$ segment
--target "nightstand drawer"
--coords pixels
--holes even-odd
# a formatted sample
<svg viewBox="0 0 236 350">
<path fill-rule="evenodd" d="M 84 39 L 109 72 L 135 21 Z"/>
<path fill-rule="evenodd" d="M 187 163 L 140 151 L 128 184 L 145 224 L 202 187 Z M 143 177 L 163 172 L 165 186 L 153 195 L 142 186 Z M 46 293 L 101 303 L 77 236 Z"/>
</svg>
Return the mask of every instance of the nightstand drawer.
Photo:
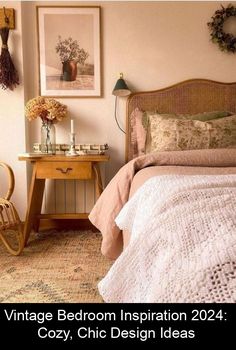
<svg viewBox="0 0 236 350">
<path fill-rule="evenodd" d="M 92 167 L 91 162 L 65 162 L 58 162 L 52 161 L 54 162 L 37 162 L 36 177 L 36 178 L 41 179 L 91 179 L 92 177 Z"/>
</svg>

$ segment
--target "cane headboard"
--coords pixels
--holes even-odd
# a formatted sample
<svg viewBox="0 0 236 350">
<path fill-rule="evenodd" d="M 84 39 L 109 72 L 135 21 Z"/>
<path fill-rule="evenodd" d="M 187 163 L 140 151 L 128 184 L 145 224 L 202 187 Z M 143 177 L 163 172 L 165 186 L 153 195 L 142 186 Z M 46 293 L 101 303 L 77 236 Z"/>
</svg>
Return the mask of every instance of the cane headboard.
<svg viewBox="0 0 236 350">
<path fill-rule="evenodd" d="M 225 83 L 202 79 L 191 79 L 160 90 L 134 93 L 130 95 L 127 101 L 126 130 L 126 161 L 133 159 L 134 149 L 131 138 L 131 130 L 130 116 L 133 110 L 138 107 L 140 109 L 144 111 L 149 110 L 156 110 L 160 113 L 194 114 L 202 112 L 217 111 L 223 110 L 227 111 L 236 112 L 236 82 L 232 83 Z"/>
</svg>

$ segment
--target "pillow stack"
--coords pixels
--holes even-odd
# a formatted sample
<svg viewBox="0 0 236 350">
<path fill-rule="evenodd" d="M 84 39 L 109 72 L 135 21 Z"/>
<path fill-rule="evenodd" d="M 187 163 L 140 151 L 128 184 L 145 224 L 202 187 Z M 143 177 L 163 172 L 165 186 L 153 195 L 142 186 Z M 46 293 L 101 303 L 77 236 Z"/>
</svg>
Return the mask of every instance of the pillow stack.
<svg viewBox="0 0 236 350">
<path fill-rule="evenodd" d="M 221 111 L 206 112 L 192 115 L 174 114 L 161 114 L 151 111 L 143 112 L 136 108 L 131 115 L 131 141 L 135 148 L 134 157 L 142 155 L 146 153 L 160 151 L 172 151 L 198 149 L 221 148 L 232 148 L 236 147 L 236 116 L 229 112 Z"/>
</svg>

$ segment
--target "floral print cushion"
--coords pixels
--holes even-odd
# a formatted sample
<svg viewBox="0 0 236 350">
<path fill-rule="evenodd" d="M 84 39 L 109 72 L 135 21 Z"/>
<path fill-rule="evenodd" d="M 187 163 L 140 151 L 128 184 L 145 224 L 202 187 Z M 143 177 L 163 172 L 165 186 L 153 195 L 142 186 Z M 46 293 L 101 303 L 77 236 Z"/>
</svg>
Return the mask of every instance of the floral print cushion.
<svg viewBox="0 0 236 350">
<path fill-rule="evenodd" d="M 146 153 L 151 153 L 151 139 L 149 127 L 149 116 L 152 115 L 159 117 L 160 116 L 165 119 L 171 119 L 169 118 L 180 119 L 190 119 L 206 121 L 212 119 L 221 118 L 230 115 L 230 112 L 220 111 L 213 111 L 200 113 L 192 115 L 168 113 L 164 114 L 158 114 L 157 110 L 151 111 L 142 111 L 137 106 L 132 112 L 130 116 L 130 126 L 131 130 L 130 134 L 131 138 L 130 140 L 132 157 L 133 158 L 137 157 Z"/>
<path fill-rule="evenodd" d="M 150 141 L 150 152 L 161 151 L 167 151 L 184 150 L 197 149 L 220 148 L 232 148 L 236 147 L 236 115 L 229 116 L 224 118 L 210 120 L 205 122 L 197 120 L 176 119 L 172 118 L 167 119 L 157 115 L 149 115 Z"/>
</svg>

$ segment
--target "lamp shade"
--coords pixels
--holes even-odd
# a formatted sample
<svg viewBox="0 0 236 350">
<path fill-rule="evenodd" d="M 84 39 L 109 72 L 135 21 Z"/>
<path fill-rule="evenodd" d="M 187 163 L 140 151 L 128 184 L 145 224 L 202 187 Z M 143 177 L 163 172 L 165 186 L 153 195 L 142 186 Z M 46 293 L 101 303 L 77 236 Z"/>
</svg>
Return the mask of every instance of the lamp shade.
<svg viewBox="0 0 236 350">
<path fill-rule="evenodd" d="M 123 74 L 121 72 L 120 77 L 117 81 L 112 93 L 116 96 L 126 96 L 130 95 L 131 92 L 128 87 L 126 83 L 123 78 Z"/>
</svg>

